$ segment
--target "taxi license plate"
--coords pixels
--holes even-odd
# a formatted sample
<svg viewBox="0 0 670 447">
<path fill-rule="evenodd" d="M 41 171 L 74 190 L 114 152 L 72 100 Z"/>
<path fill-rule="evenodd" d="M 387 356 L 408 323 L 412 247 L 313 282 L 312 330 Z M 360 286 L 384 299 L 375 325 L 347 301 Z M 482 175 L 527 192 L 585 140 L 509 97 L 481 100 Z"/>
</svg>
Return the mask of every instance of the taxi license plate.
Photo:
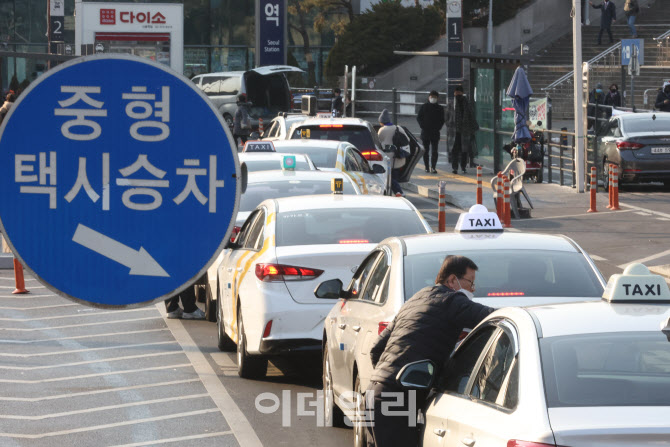
<svg viewBox="0 0 670 447">
<path fill-rule="evenodd" d="M 670 147 L 652 147 L 651 149 L 651 153 L 654 154 L 670 154 Z"/>
</svg>

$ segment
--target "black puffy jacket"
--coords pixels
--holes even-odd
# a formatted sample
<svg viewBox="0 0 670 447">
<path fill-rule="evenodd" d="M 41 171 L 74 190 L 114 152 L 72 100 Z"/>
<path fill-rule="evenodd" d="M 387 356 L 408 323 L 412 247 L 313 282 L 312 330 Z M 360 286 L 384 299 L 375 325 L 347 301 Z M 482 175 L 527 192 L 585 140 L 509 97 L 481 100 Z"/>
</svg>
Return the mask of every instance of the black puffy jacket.
<svg viewBox="0 0 670 447">
<path fill-rule="evenodd" d="M 386 384 L 392 387 L 396 387 L 395 379 L 399 371 L 408 363 L 428 359 L 433 361 L 437 366 L 442 366 L 453 350 L 463 329 L 473 328 L 495 309 L 472 301 L 462 293 L 453 291 L 442 284 L 422 289 L 402 306 L 392 323 L 382 333 L 369 352 L 375 370 L 371 378 L 372 381 Z"/>
</svg>

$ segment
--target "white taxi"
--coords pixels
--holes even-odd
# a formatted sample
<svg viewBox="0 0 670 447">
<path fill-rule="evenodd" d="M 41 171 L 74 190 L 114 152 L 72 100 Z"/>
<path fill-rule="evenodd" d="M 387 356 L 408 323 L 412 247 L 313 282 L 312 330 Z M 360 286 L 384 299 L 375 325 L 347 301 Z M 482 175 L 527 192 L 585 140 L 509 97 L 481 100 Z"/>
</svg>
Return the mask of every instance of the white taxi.
<svg viewBox="0 0 670 447">
<path fill-rule="evenodd" d="M 238 373 L 241 377 L 256 378 L 265 376 L 268 356 L 321 349 L 323 322 L 333 303 L 317 299 L 312 292 L 320 280 L 337 279 L 347 282 L 363 258 L 382 238 L 411 234 L 431 233 L 431 229 L 414 206 L 406 199 L 333 194 L 266 200 L 257 207 L 244 224 L 235 242 L 223 257 L 216 273 L 216 282 L 212 289 L 218 297 L 217 302 L 219 349 L 226 350 L 237 344 Z"/>
<path fill-rule="evenodd" d="M 316 170 L 317 168 L 308 156 L 304 154 L 276 153 L 277 152 L 240 152 L 237 157 L 241 165 L 243 162 L 247 167 L 248 172 L 279 170 L 284 169 L 288 167 L 293 170 L 301 171 L 308 170 Z"/>
<path fill-rule="evenodd" d="M 337 279 L 322 282 L 315 291 L 315 296 L 325 299 L 339 299 L 325 320 L 323 339 L 323 379 L 325 411 L 329 424 L 342 425 L 343 413 L 361 408 L 362 402 L 350 402 L 367 389 L 373 369 L 368 352 L 379 335 L 393 319 L 402 305 L 422 288 L 434 285 L 440 267 L 447 255 L 461 255 L 472 259 L 479 267 L 474 294 L 475 301 L 494 307 L 529 305 L 581 301 L 585 299 L 599 300 L 606 282 L 588 255 L 572 240 L 566 237 L 541 234 L 504 232 L 498 217 L 481 205 L 475 205 L 466 213 L 460 214 L 455 233 L 436 233 L 430 235 L 395 237 L 384 240 L 363 260 L 346 289 L 342 290 L 342 283 Z M 356 445 L 365 445 L 365 431 L 362 425 L 354 424 Z"/>
<path fill-rule="evenodd" d="M 390 164 L 386 155 L 378 160 L 368 161 L 355 146 L 348 142 L 324 140 L 286 140 L 273 142 L 276 152 L 283 153 L 302 153 L 308 155 L 319 170 L 329 170 L 345 172 L 355 179 L 361 188 L 369 194 L 390 194 L 391 172 L 389 168 Z"/>
<path fill-rule="evenodd" d="M 422 446 L 448 447 L 505 445 L 509 447 L 555 447 L 566 446 L 597 447 L 634 446 L 639 447 L 668 445 L 670 437 L 670 292 L 664 278 L 650 273 L 643 264 L 632 264 L 620 275 L 613 275 L 600 301 L 521 308 L 505 308 L 492 314 L 475 328 L 454 352 L 445 367 L 424 361 L 406 365 L 398 376 L 398 382 L 410 389 L 434 389 L 434 395 L 426 403 Z"/>
</svg>

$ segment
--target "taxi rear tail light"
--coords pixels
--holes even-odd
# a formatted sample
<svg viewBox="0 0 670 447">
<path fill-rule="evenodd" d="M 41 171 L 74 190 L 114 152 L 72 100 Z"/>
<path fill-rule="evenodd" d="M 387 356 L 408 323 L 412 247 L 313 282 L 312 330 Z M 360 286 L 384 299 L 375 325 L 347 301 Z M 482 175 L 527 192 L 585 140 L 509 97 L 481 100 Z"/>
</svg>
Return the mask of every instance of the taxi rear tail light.
<svg viewBox="0 0 670 447">
<path fill-rule="evenodd" d="M 369 243 L 369 240 L 365 239 L 345 239 L 343 240 L 338 240 L 339 244 L 365 244 Z"/>
<path fill-rule="evenodd" d="M 269 336 L 271 332 L 273 320 L 270 320 L 266 325 L 266 326 L 264 330 L 263 335 L 262 337 L 265 338 L 269 337 Z"/>
<path fill-rule="evenodd" d="M 616 144 L 618 149 L 634 150 L 639 149 L 645 146 L 644 144 L 637 143 L 625 141 L 621 141 Z"/>
<path fill-rule="evenodd" d="M 374 150 L 366 150 L 361 152 L 361 154 L 366 160 L 371 161 L 383 161 L 383 157 L 382 156 L 378 151 Z"/>
<path fill-rule="evenodd" d="M 321 128 L 341 128 L 344 126 L 341 124 L 323 124 L 318 126 Z"/>
<path fill-rule="evenodd" d="M 259 280 L 266 282 L 283 281 L 292 281 L 311 280 L 320 276 L 323 272 L 323 270 L 301 267 L 277 264 L 256 264 L 255 273 Z"/>
<path fill-rule="evenodd" d="M 463 330 L 459 336 L 458 340 L 459 342 L 461 341 L 469 334 L 470 330 Z"/>
<path fill-rule="evenodd" d="M 491 292 L 486 294 L 489 297 L 504 297 L 521 296 L 525 296 L 525 292 Z"/>
<path fill-rule="evenodd" d="M 533 442 L 516 440 L 509 440 L 507 444 L 507 447 L 562 447 L 555 444 L 550 444 Z"/>
<path fill-rule="evenodd" d="M 390 322 L 379 322 L 378 325 L 378 335 L 379 335 L 388 327 L 389 323 Z"/>
<path fill-rule="evenodd" d="M 230 242 L 235 242 L 236 239 L 241 229 L 242 228 L 238 226 L 234 226 L 230 238 Z"/>
</svg>

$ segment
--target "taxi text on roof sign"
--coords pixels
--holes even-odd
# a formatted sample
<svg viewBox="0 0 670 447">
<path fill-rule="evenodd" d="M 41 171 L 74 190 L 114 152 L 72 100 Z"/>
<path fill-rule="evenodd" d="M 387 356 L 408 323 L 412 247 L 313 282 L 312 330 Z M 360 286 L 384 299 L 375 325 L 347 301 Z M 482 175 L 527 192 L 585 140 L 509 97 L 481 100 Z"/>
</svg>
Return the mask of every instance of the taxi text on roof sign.
<svg viewBox="0 0 670 447">
<path fill-rule="evenodd" d="M 460 214 L 458 221 L 455 227 L 455 232 L 503 232 L 503 227 L 496 213 L 489 212 L 485 206 L 481 205 L 473 205 L 467 213 Z"/>
<path fill-rule="evenodd" d="M 259 141 L 253 140 L 255 141 L 246 141 L 243 152 L 276 152 L 274 145 L 271 141 Z"/>
<path fill-rule="evenodd" d="M 648 302 L 652 301 L 661 302 L 670 302 L 670 290 L 665 280 L 662 276 L 650 273 L 649 269 L 642 264 L 637 263 L 627 266 L 623 273 L 612 275 L 603 294 L 603 298 L 611 302 L 633 302 L 637 301 Z"/>
<path fill-rule="evenodd" d="M 133 55 L 93 55 L 64 63 L 42 75 L 19 97 L 0 127 L 0 226 L 15 254 L 39 280 L 60 295 L 97 307 L 129 307 L 164 300 L 175 295 L 201 277 L 228 241 L 238 207 L 240 192 L 240 169 L 230 133 L 220 114 L 193 83 L 160 64 Z"/>
</svg>

